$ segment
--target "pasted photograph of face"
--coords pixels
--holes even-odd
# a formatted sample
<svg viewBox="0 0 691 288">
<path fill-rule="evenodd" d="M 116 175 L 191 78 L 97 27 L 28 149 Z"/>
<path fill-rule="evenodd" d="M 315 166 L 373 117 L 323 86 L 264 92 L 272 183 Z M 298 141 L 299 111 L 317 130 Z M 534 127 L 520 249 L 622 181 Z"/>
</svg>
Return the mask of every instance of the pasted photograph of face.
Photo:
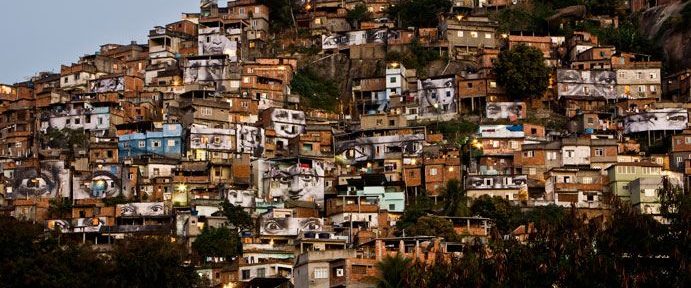
<svg viewBox="0 0 691 288">
<path fill-rule="evenodd" d="M 250 153 L 256 157 L 260 156 L 263 151 L 263 137 L 261 128 L 251 126 L 243 125 L 238 125 L 238 147 L 240 152 L 245 153 Z"/>
<path fill-rule="evenodd" d="M 9 180 L 12 188 L 12 194 L 11 198 L 32 197 L 45 198 L 53 198 L 68 191 L 61 191 L 68 188 L 63 186 L 63 182 L 67 182 L 69 176 L 69 172 L 62 168 L 60 163 L 41 163 L 41 170 L 27 168 L 17 169 Z"/>
<path fill-rule="evenodd" d="M 625 118 L 625 133 L 631 133 L 649 131 L 672 130 L 682 130 L 687 127 L 688 119 L 688 113 L 682 109 L 678 111 L 650 112 L 631 115 Z"/>
<path fill-rule="evenodd" d="M 486 110 L 486 117 L 490 119 L 510 119 L 512 120 L 525 118 L 525 104 L 522 102 L 493 102 L 487 103 Z"/>
<path fill-rule="evenodd" d="M 261 218 L 260 234 L 265 235 L 277 235 L 286 236 L 297 235 L 301 232 L 306 231 L 323 231 L 323 223 L 322 219 L 316 218 L 295 218 L 290 217 L 286 218 Z"/>
<path fill-rule="evenodd" d="M 224 62 L 220 59 L 212 59 L 208 60 L 189 60 L 188 66 L 185 70 L 185 74 L 184 81 L 187 84 L 193 84 L 201 82 L 207 82 L 220 81 L 224 80 Z"/>
<path fill-rule="evenodd" d="M 100 198 L 113 197 L 117 196 L 120 192 L 120 186 L 117 180 L 107 175 L 98 175 L 100 176 L 93 177 L 91 181 L 91 189 L 90 196 L 94 198 Z"/>
<path fill-rule="evenodd" d="M 303 111 L 290 110 L 286 109 L 276 109 L 271 113 L 271 118 L 273 123 L 273 127 L 276 132 L 277 136 L 287 138 L 293 138 L 303 133 L 305 127 L 306 121 L 305 115 Z"/>
<path fill-rule="evenodd" d="M 201 50 L 201 55 L 224 55 L 234 56 L 237 50 L 237 46 L 234 41 L 232 41 L 224 35 L 218 34 L 209 34 L 205 35 L 199 35 L 199 43 Z"/>
<path fill-rule="evenodd" d="M 456 108 L 455 90 L 453 78 L 444 78 L 442 79 L 426 79 L 419 82 L 418 93 L 424 104 L 426 106 L 424 110 L 430 113 L 442 113 L 455 112 Z"/>
<path fill-rule="evenodd" d="M 324 197 L 324 168 L 319 162 L 314 161 L 312 167 L 306 167 L 298 165 L 293 165 L 287 168 L 281 168 L 277 166 L 273 166 L 270 172 L 272 184 L 271 187 L 271 195 L 274 197 L 280 197 L 285 200 L 297 200 L 321 203 Z"/>
<path fill-rule="evenodd" d="M 157 216 L 164 215 L 164 207 L 163 202 L 151 202 L 149 203 L 141 202 L 139 203 L 117 204 L 117 210 L 119 211 L 121 216 Z"/>
<path fill-rule="evenodd" d="M 242 207 L 246 208 L 253 207 L 254 200 L 255 196 L 253 191 L 249 190 L 236 190 L 230 189 L 225 192 L 225 199 L 229 201 L 233 205 Z"/>
</svg>

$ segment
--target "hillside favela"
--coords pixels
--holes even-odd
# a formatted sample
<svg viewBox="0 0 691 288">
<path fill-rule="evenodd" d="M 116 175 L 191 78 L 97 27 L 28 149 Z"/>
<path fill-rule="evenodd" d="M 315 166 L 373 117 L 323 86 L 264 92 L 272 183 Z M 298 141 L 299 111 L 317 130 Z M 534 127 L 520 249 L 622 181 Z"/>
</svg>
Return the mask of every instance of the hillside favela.
<svg viewBox="0 0 691 288">
<path fill-rule="evenodd" d="M 73 51 L 73 60 L 15 77 L 21 82 L 0 84 L 0 287 L 468 287 L 691 287 L 691 3 L 684 0 L 283 0 L 190 0 L 197 9 L 177 12 L 178 17 L 134 33 L 148 42 L 90 43 L 89 54 Z"/>
</svg>

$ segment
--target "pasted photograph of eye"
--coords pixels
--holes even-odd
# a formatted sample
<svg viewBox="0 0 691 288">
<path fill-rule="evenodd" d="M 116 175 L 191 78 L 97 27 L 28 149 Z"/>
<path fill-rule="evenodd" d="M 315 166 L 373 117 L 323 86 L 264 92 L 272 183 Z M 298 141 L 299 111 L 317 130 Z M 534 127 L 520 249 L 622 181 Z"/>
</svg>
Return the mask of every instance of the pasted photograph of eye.
<svg viewBox="0 0 691 288">
<path fill-rule="evenodd" d="M 315 218 L 306 218 L 304 219 L 300 219 L 298 224 L 299 224 L 300 229 L 303 231 L 320 231 L 322 227 L 323 224 L 321 219 Z"/>
<path fill-rule="evenodd" d="M 12 188 L 12 193 L 8 194 L 8 198 L 34 197 L 43 198 L 54 198 L 60 195 L 65 196 L 66 193 L 69 193 L 69 171 L 64 169 L 62 161 L 43 161 L 39 169 L 33 168 L 26 168 L 16 169 L 9 183 Z"/>
<path fill-rule="evenodd" d="M 116 206 L 121 216 L 161 216 L 165 214 L 165 207 L 163 202 L 136 202 L 138 203 L 119 204 Z"/>
<path fill-rule="evenodd" d="M 261 230 L 261 234 L 276 235 L 289 235 L 290 233 L 288 225 L 288 218 L 268 218 L 262 219 Z"/>
</svg>

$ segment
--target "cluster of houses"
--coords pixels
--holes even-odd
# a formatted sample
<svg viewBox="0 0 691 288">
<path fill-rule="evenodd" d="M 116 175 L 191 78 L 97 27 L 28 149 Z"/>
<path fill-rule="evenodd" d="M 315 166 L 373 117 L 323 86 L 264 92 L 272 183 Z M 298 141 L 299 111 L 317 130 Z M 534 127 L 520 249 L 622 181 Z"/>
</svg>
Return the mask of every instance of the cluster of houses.
<svg viewBox="0 0 691 288">
<path fill-rule="evenodd" d="M 182 20 L 149 30 L 148 44 L 105 44 L 96 52 L 60 68 L 60 73 L 42 72 L 24 82 L 0 86 L 0 214 L 40 223 L 75 240 L 105 246 L 129 236 L 168 235 L 189 247 L 204 228 L 227 225 L 218 203 L 228 201 L 247 210 L 257 227 L 242 233 L 243 253 L 236 259 L 211 258 L 196 270 L 215 285 L 278 285 L 287 281 L 298 287 L 370 286 L 379 259 L 398 252 L 424 262 L 459 253 L 464 241 L 487 240 L 493 219 L 478 217 L 448 217 L 463 242 L 451 242 L 435 236 L 400 237 L 395 227 L 406 206 L 420 196 L 443 202 L 447 181 L 458 179 L 469 197 L 498 196 L 527 208 L 552 204 L 576 208 L 592 217 L 607 214 L 613 199 L 623 200 L 642 212 L 660 218 L 658 192 L 664 176 L 687 190 L 691 173 L 691 129 L 687 131 L 691 70 L 663 75 L 661 63 L 599 43 L 597 37 L 583 31 L 566 36 L 538 36 L 499 30 L 499 25 L 479 12 L 514 5 L 509 1 L 456 1 L 449 15 L 440 15 L 440 27 L 401 28 L 384 13 L 394 0 L 305 1 L 294 16 L 295 25 L 306 32 L 287 40 L 270 32 L 270 9 L 259 0 L 236 0 L 222 7 L 215 1 L 202 1 L 199 13 L 185 13 Z M 386 62 L 385 69 L 348 80 L 348 95 L 341 95 L 338 112 L 305 107 L 291 90 L 291 80 L 306 64 L 299 54 L 266 55 L 277 39 L 319 48 L 319 57 L 341 54 L 353 61 L 382 61 L 389 51 L 404 51 L 413 40 L 439 51 L 450 60 L 475 63 L 475 69 L 425 76 L 400 62 Z M 549 90 L 543 95 L 528 95 L 522 100 L 509 99 L 491 70 L 501 50 L 524 44 L 540 49 L 551 72 Z M 463 139 L 440 133 L 439 122 L 456 123 L 475 122 L 478 129 Z M 365 4 L 373 19 L 353 25 L 346 16 L 357 4 Z M 563 125 L 552 125 L 544 120 L 562 114 Z M 616 21 L 600 21 L 606 25 L 616 25 Z"/>
</svg>

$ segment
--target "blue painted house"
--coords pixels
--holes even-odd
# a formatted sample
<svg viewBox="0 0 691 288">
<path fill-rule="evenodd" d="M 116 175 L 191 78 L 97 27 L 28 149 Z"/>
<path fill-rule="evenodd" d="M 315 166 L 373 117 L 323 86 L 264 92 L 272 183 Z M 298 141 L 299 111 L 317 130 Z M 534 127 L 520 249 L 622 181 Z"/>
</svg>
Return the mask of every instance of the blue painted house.
<svg viewBox="0 0 691 288">
<path fill-rule="evenodd" d="M 139 133 L 133 133 L 120 136 L 118 145 L 119 151 L 119 159 L 135 158 L 144 155 L 178 159 L 182 156 L 182 152 L 185 151 L 183 146 L 184 132 L 181 124 L 172 123 L 168 124 L 163 124 L 161 131 L 147 131 Z"/>
</svg>

